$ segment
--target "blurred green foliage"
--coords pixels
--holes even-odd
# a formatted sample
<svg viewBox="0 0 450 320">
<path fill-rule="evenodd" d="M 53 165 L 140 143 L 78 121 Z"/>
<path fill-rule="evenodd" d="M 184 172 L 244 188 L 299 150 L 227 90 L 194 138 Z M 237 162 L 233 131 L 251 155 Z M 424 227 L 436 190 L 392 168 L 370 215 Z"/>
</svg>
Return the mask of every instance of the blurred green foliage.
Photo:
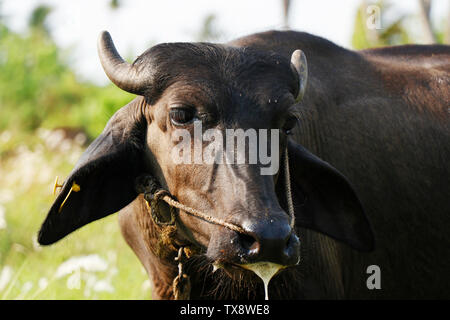
<svg viewBox="0 0 450 320">
<path fill-rule="evenodd" d="M 216 14 L 209 14 L 207 15 L 206 15 L 203 21 L 202 26 L 195 36 L 196 41 L 205 42 L 218 42 L 223 35 L 224 33 L 217 26 L 217 18 Z"/>
<path fill-rule="evenodd" d="M 356 49 L 364 49 L 389 45 L 399 45 L 408 43 L 412 40 L 407 30 L 404 26 L 404 21 L 406 16 L 397 17 L 386 26 L 387 22 L 385 16 L 391 5 L 383 1 L 377 1 L 373 3 L 373 8 L 376 10 L 370 10 L 369 5 L 364 0 L 356 11 L 354 32 L 352 38 L 352 46 Z M 378 24 L 383 24 L 383 27 L 373 28 Z M 374 27 L 369 29 L 368 25 L 372 27 Z"/>
<path fill-rule="evenodd" d="M 352 47 L 355 49 L 365 49 L 378 47 L 418 43 L 420 33 L 413 33 L 411 27 L 413 25 L 423 32 L 423 23 L 420 19 L 419 13 L 411 14 L 401 14 L 396 11 L 395 1 L 382 0 L 370 1 L 362 0 L 356 13 L 352 38 Z M 449 21 L 442 21 L 442 23 L 437 22 L 433 31 L 435 39 L 437 43 L 444 43 L 448 41 L 446 32 L 449 32 Z"/>
<path fill-rule="evenodd" d="M 37 29 L 39 29 L 48 33 L 49 29 L 46 25 L 46 21 L 49 14 L 51 13 L 52 9 L 50 6 L 44 5 L 38 5 L 32 12 L 29 18 L 28 24 L 30 28 Z"/>
<path fill-rule="evenodd" d="M 22 33 L 13 32 L 2 21 L 0 1 L 0 299 L 149 299 L 150 293 L 148 277 L 137 258 L 121 237 L 116 214 L 89 225 L 49 247 L 40 247 L 36 241 L 37 232 L 54 198 L 52 194 L 53 182 L 57 174 L 62 182 L 69 173 L 85 148 L 85 135 L 92 139 L 100 133 L 113 113 L 133 99 L 133 95 L 124 92 L 112 85 L 102 87 L 79 80 L 69 66 L 69 54 L 58 48 L 51 37 L 45 21 L 51 11 L 51 7 L 39 6 L 32 12 L 28 21 L 29 29 Z M 72 127 L 83 134 L 77 138 L 67 139 L 60 127 Z M 72 269 L 61 274 L 61 269 L 72 261 Z M 85 261 L 78 267 L 76 261 Z"/>
<path fill-rule="evenodd" d="M 0 130 L 26 131 L 30 132 L 40 127 L 50 128 L 63 126 L 78 127 L 86 131 L 93 138 L 100 133 L 107 121 L 116 110 L 130 101 L 133 96 L 118 89 L 111 85 L 100 87 L 87 82 L 80 82 L 73 71 L 68 67 L 68 54 L 58 48 L 47 32 L 44 21 L 51 9 L 45 7 L 38 7 L 33 13 L 30 19 L 30 27 L 26 34 L 20 34 L 13 32 L 0 22 Z"/>
</svg>

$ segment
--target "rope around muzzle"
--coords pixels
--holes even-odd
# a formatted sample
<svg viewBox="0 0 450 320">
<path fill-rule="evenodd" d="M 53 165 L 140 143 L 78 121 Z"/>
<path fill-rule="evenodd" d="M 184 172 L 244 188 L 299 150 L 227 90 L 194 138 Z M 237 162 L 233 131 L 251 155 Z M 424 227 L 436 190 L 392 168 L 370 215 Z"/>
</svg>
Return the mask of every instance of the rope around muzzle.
<svg viewBox="0 0 450 320">
<path fill-rule="evenodd" d="M 143 193 L 146 205 L 155 224 L 162 228 L 169 227 L 175 227 L 178 214 L 174 208 L 181 210 L 188 214 L 203 220 L 209 223 L 219 225 L 239 233 L 251 236 L 251 232 L 239 225 L 216 218 L 206 213 L 178 202 L 170 193 L 169 191 L 162 188 L 152 175 L 144 175 L 136 178 L 136 189 L 138 193 Z M 179 253 L 175 259 L 178 263 L 178 276 L 174 279 L 173 284 L 174 297 L 176 300 L 181 299 L 189 299 L 190 289 L 190 281 L 188 275 L 184 273 L 183 263 L 190 258 L 189 249 L 185 246 L 178 247 L 172 240 L 171 246 Z M 295 222 L 295 218 L 290 179 L 288 148 L 286 147 L 284 154 L 284 173 L 286 197 L 291 230 L 294 231 Z M 169 205 L 170 215 L 170 220 L 166 222 L 162 220 L 159 214 L 158 206 L 161 199 Z M 183 253 L 187 257 L 183 259 Z"/>
</svg>

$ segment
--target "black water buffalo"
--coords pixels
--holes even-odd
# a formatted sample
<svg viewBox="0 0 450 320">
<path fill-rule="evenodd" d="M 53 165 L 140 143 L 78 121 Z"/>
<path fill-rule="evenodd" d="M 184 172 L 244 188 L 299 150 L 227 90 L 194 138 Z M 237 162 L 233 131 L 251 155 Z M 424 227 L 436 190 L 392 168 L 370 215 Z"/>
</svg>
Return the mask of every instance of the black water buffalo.
<svg viewBox="0 0 450 320">
<path fill-rule="evenodd" d="M 415 45 L 356 51 L 346 50 L 324 39 L 306 33 L 269 31 L 241 38 L 225 44 L 197 43 L 166 43 L 152 47 L 130 64 L 122 60 L 107 32 L 99 37 L 99 54 L 106 74 L 119 88 L 139 95 L 113 116 L 102 133 L 88 148 L 66 181 L 39 233 L 40 244 L 51 244 L 87 223 L 118 211 L 122 234 L 145 267 L 153 283 L 152 298 L 169 299 L 174 297 L 251 299 L 264 297 L 264 287 L 255 274 L 270 268 L 258 270 L 255 265 L 275 266 L 278 272 L 270 282 L 269 296 L 276 299 L 359 298 L 450 298 L 450 164 L 450 46 L 427 46 Z M 193 134 L 194 123 L 223 132 L 229 129 L 279 129 L 279 170 L 272 175 L 261 175 L 262 163 L 175 163 L 170 154 L 176 143 L 172 136 L 175 130 L 182 128 Z M 179 201 L 170 206 L 161 200 L 164 196 Z"/>
</svg>

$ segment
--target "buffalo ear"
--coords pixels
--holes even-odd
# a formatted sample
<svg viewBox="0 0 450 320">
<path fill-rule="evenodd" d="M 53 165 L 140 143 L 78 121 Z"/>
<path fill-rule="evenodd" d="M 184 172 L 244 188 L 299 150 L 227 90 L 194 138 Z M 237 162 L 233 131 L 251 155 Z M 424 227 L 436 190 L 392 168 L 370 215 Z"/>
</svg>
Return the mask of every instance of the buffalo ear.
<svg viewBox="0 0 450 320">
<path fill-rule="evenodd" d="M 135 199 L 137 195 L 134 189 L 134 180 L 142 172 L 143 164 L 143 149 L 145 141 L 146 122 L 139 113 L 139 104 L 136 98 L 114 114 L 99 137 L 96 138 L 83 154 L 64 184 L 61 191 L 55 200 L 38 234 L 38 243 L 45 245 L 52 244 L 84 225 L 118 211 Z M 74 182 L 81 187 L 78 192 L 73 191 L 68 196 Z"/>
<path fill-rule="evenodd" d="M 288 146 L 292 196 L 296 215 L 296 222 L 300 226 L 320 232 L 347 244 L 360 251 L 372 251 L 374 247 L 374 237 L 371 227 L 360 202 L 354 190 L 346 178 L 332 166 L 312 154 L 303 147 L 289 140 Z"/>
</svg>

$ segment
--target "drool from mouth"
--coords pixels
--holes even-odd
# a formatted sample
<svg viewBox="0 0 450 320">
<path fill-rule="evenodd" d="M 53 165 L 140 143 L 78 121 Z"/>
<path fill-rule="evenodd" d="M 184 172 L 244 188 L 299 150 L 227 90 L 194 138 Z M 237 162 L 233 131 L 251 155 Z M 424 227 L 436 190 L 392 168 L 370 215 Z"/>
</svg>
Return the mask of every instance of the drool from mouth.
<svg viewBox="0 0 450 320">
<path fill-rule="evenodd" d="M 264 283 L 265 295 L 265 300 L 269 300 L 268 293 L 268 286 L 270 281 L 277 272 L 285 267 L 281 265 L 269 262 L 259 262 L 255 263 L 242 265 L 240 266 L 242 267 L 253 272 L 262 279 L 263 283 Z"/>
<path fill-rule="evenodd" d="M 265 300 L 269 300 L 268 293 L 268 286 L 270 281 L 278 272 L 287 267 L 274 263 L 265 261 L 247 264 L 224 264 L 216 261 L 212 264 L 213 266 L 213 273 L 219 269 L 223 269 L 232 277 L 237 274 L 233 272 L 245 271 L 243 269 L 253 272 L 255 274 L 263 281 L 265 293 Z"/>
</svg>

